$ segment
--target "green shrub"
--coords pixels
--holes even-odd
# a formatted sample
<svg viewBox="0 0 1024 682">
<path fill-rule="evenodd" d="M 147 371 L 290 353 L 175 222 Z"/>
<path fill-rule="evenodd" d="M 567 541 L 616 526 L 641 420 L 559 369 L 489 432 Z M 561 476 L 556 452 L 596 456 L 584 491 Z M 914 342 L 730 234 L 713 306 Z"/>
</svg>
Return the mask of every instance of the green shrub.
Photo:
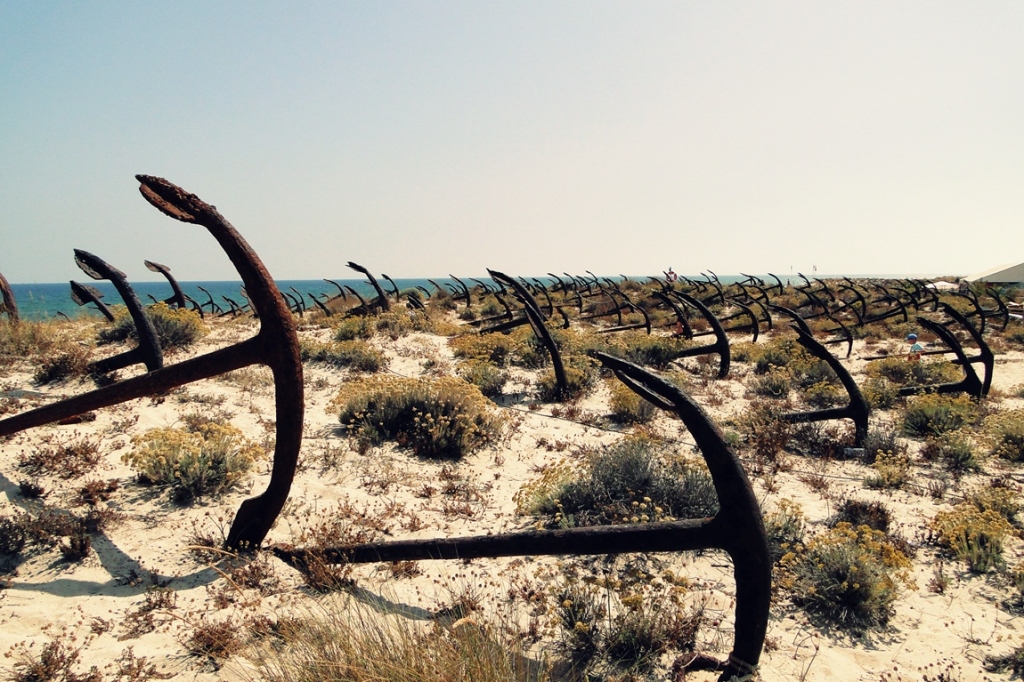
<svg viewBox="0 0 1024 682">
<path fill-rule="evenodd" d="M 434 459 L 458 459 L 491 443 L 499 437 L 504 425 L 503 419 L 491 411 L 490 405 L 478 388 L 459 378 L 410 378 L 390 376 L 360 378 L 345 385 L 331 404 L 339 412 L 339 418 L 362 451 L 388 440 L 395 440 L 400 447 L 410 448 L 418 456 Z"/>
<path fill-rule="evenodd" d="M 162 350 L 167 351 L 186 348 L 202 338 L 205 332 L 205 327 L 198 312 L 181 308 L 172 308 L 164 303 L 157 303 L 147 308 L 145 313 L 153 324 Z M 111 326 L 101 329 L 98 336 L 101 343 L 113 343 L 139 338 L 134 321 L 124 306 L 114 307 L 115 319 Z"/>
<path fill-rule="evenodd" d="M 962 370 L 950 362 L 942 360 L 931 361 L 925 360 L 913 360 L 901 355 L 895 355 L 886 358 L 869 362 L 865 369 L 869 378 L 883 378 L 900 387 L 909 386 L 919 386 L 955 382 L 962 378 Z"/>
<path fill-rule="evenodd" d="M 814 408 L 825 408 L 835 406 L 843 402 L 846 396 L 845 390 L 840 386 L 825 381 L 821 381 L 805 387 L 800 391 L 802 399 Z"/>
<path fill-rule="evenodd" d="M 567 365 L 564 367 L 566 382 L 566 387 L 564 391 L 560 391 L 556 380 L 556 376 L 553 369 L 544 370 L 538 378 L 536 383 L 539 401 L 548 402 L 570 401 L 581 397 L 589 393 L 596 384 L 598 376 L 596 371 L 591 367 L 578 367 Z"/>
<path fill-rule="evenodd" d="M 173 428 L 154 429 L 132 439 L 134 449 L 122 457 L 123 462 L 134 468 L 141 482 L 171 486 L 173 501 L 184 504 L 202 496 L 219 494 L 238 484 L 252 468 L 256 460 L 264 454 L 262 448 L 254 442 L 243 437 L 241 430 L 230 425 L 196 418 L 183 429 Z"/>
<path fill-rule="evenodd" d="M 512 363 L 512 358 L 522 351 L 522 343 L 512 336 L 498 333 L 492 333 L 483 335 L 469 334 L 454 337 L 449 340 L 449 345 L 452 349 L 454 357 L 463 359 L 487 362 L 498 367 L 505 367 Z"/>
<path fill-rule="evenodd" d="M 625 348 L 624 358 L 631 362 L 660 369 L 664 369 L 686 349 L 690 347 L 691 343 L 681 338 L 667 336 L 636 334 L 624 338 Z"/>
<path fill-rule="evenodd" d="M 880 377 L 868 378 L 861 387 L 862 394 L 872 409 L 888 409 L 895 405 L 900 398 L 899 391 L 899 387 L 888 380 Z"/>
<path fill-rule="evenodd" d="M 1019 522 L 1017 516 L 1023 508 L 1019 496 L 1011 489 L 996 485 L 991 485 L 971 491 L 965 495 L 965 501 L 973 505 L 981 512 L 990 511 L 996 512 L 1012 525 L 1017 526 Z"/>
<path fill-rule="evenodd" d="M 971 572 L 984 573 L 1002 564 L 1003 542 L 1005 538 L 1012 530 L 1010 523 L 998 512 L 992 509 L 981 511 L 972 502 L 958 504 L 952 511 L 939 512 L 929 525 L 934 537 L 936 544 L 951 551 L 956 558 L 967 562 Z"/>
<path fill-rule="evenodd" d="M 915 397 L 909 401 L 903 412 L 903 431 L 905 435 L 921 437 L 932 435 L 936 436 L 946 432 L 962 428 L 973 423 L 977 415 L 977 406 L 966 394 L 954 397 L 940 394 L 928 394 Z"/>
<path fill-rule="evenodd" d="M 776 367 L 763 374 L 751 376 L 747 383 L 749 389 L 754 395 L 770 398 L 787 398 L 791 388 L 792 377 L 786 369 Z"/>
<path fill-rule="evenodd" d="M 936 437 L 927 439 L 921 451 L 921 455 L 925 460 L 941 462 L 947 470 L 956 475 L 979 471 L 981 467 L 980 461 L 976 454 L 974 445 L 968 435 L 959 430 L 944 433 Z"/>
<path fill-rule="evenodd" d="M 386 367 L 388 363 L 387 357 L 378 349 L 363 341 L 354 340 L 346 341 L 322 342 L 304 339 L 300 343 L 300 356 L 303 362 L 317 362 L 340 368 L 349 368 L 356 371 L 367 372 L 376 372 Z"/>
<path fill-rule="evenodd" d="M 799 504 L 787 499 L 783 499 L 779 501 L 777 510 L 764 516 L 764 524 L 772 563 L 777 564 L 787 553 L 794 551 L 803 544 L 805 536 L 805 517 Z"/>
<path fill-rule="evenodd" d="M 837 511 L 828 521 L 829 527 L 836 527 L 840 523 L 846 523 L 855 528 L 866 526 L 870 528 L 887 534 L 893 517 L 884 503 L 876 501 L 867 502 L 851 499 L 846 499 L 840 505 Z"/>
<path fill-rule="evenodd" d="M 737 425 L 747 444 L 752 447 L 755 455 L 761 459 L 774 462 L 780 453 L 789 443 L 793 430 L 793 425 L 780 418 L 782 406 L 771 401 L 761 400 L 754 401 L 738 421 Z"/>
<path fill-rule="evenodd" d="M 561 483 L 540 499 L 532 511 L 549 517 L 551 524 L 568 526 L 586 526 L 625 523 L 639 523 L 677 518 L 702 518 L 716 515 L 718 508 L 718 500 L 710 475 L 702 463 L 667 458 L 657 451 L 655 442 L 645 437 L 631 437 L 597 451 L 589 456 L 578 479 Z"/>
<path fill-rule="evenodd" d="M 64 352 L 40 357 L 39 363 L 33 375 L 33 381 L 37 384 L 42 385 L 70 378 L 81 377 L 86 374 L 91 357 L 91 353 L 88 348 L 80 346 L 71 346 Z"/>
<path fill-rule="evenodd" d="M 983 437 L 990 450 L 991 454 L 1003 459 L 1013 462 L 1024 461 L 1024 410 L 1009 410 L 1011 411 L 1000 412 L 986 417 L 983 423 Z"/>
<path fill-rule="evenodd" d="M 903 457 L 907 452 L 907 443 L 900 441 L 900 431 L 896 426 L 889 424 L 877 424 L 869 427 L 863 443 L 864 455 L 864 463 L 870 465 L 876 461 L 879 452 L 894 453 Z"/>
<path fill-rule="evenodd" d="M 478 387 L 483 395 L 492 398 L 501 395 L 504 387 L 508 380 L 509 376 L 507 372 L 486 362 L 472 360 L 463 363 L 459 366 L 458 375 L 465 380 Z"/>
<path fill-rule="evenodd" d="M 651 422 L 657 414 L 658 409 L 648 401 L 642 398 L 628 387 L 618 380 L 614 380 L 610 385 L 611 396 L 609 405 L 612 419 L 617 422 L 624 424 L 639 424 Z"/>
<path fill-rule="evenodd" d="M 910 586 L 909 570 L 911 565 L 909 559 L 887 540 L 885 534 L 865 526 L 855 529 L 848 523 L 842 522 L 825 534 L 814 538 L 802 549 L 783 556 L 782 563 L 787 572 L 781 584 L 796 591 L 794 600 L 810 613 L 841 628 L 857 631 L 885 625 L 893 613 L 893 604 L 898 595 L 900 581 Z"/>
<path fill-rule="evenodd" d="M 909 481 L 910 473 L 910 459 L 906 454 L 892 453 L 882 451 L 877 454 L 873 467 L 875 473 L 865 479 L 865 485 L 870 488 L 879 489 L 896 489 L 901 488 Z"/>
<path fill-rule="evenodd" d="M 356 316 L 343 319 L 334 327 L 334 339 L 337 341 L 349 341 L 359 339 L 369 339 L 375 334 L 375 326 L 370 318 L 366 316 Z"/>
</svg>

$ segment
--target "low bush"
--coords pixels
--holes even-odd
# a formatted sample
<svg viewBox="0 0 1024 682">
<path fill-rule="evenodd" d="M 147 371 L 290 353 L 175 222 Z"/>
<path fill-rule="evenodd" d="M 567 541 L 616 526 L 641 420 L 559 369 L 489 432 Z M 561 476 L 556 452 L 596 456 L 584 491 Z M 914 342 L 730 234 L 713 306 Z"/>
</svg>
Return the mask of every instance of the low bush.
<svg viewBox="0 0 1024 682">
<path fill-rule="evenodd" d="M 844 629 L 859 631 L 885 625 L 893 613 L 893 605 L 898 595 L 900 583 L 911 585 L 909 576 L 910 562 L 881 532 L 865 526 L 856 528 L 843 521 L 826 533 L 811 539 L 803 549 L 789 553 L 781 559 L 786 574 L 781 584 L 795 591 L 794 601 L 813 615 Z"/>
<path fill-rule="evenodd" d="M 523 349 L 522 341 L 511 335 L 497 333 L 480 335 L 474 334 L 467 334 L 451 338 L 448 342 L 456 358 L 486 362 L 500 368 L 508 366 Z"/>
<path fill-rule="evenodd" d="M 75 378 L 85 376 L 91 359 L 91 352 L 87 347 L 79 346 L 70 346 L 66 351 L 49 355 L 42 356 L 33 375 L 33 382 L 39 385 L 43 385 L 70 378 Z"/>
<path fill-rule="evenodd" d="M 865 369 L 869 378 L 883 378 L 899 387 L 910 386 L 922 386 L 953 382 L 960 380 L 963 374 L 961 370 L 950 362 L 946 361 L 911 360 L 902 355 L 895 355 L 886 358 L 869 362 Z"/>
<path fill-rule="evenodd" d="M 653 420 L 659 411 L 653 404 L 642 398 L 628 387 L 618 380 L 614 380 L 610 384 L 611 395 L 609 405 L 612 419 L 618 423 L 627 424 L 638 424 L 647 423 Z"/>
<path fill-rule="evenodd" d="M 1011 524 L 998 512 L 992 509 L 981 511 L 973 503 L 965 502 L 948 511 L 939 512 L 929 525 L 935 543 L 948 550 L 958 559 L 966 562 L 972 572 L 981 573 L 987 572 L 1002 564 L 1003 542 L 1005 538 L 1012 530 Z"/>
<path fill-rule="evenodd" d="M 790 392 L 792 379 L 790 374 L 786 369 L 776 367 L 763 374 L 756 374 L 750 377 L 747 382 L 748 389 L 755 395 L 768 398 L 787 398 Z"/>
<path fill-rule="evenodd" d="M 133 450 L 123 456 L 122 460 L 136 471 L 140 482 L 171 486 L 172 500 L 184 505 L 202 496 L 220 494 L 237 484 L 248 474 L 257 459 L 264 455 L 263 449 L 255 442 L 245 438 L 240 430 L 230 425 L 203 419 L 193 419 L 183 428 L 158 428 L 132 438 Z"/>
<path fill-rule="evenodd" d="M 870 465 L 876 461 L 879 452 L 894 453 L 901 456 L 906 455 L 908 447 L 906 443 L 900 440 L 900 429 L 893 425 L 884 423 L 870 426 L 863 443 L 864 455 L 864 463 Z"/>
<path fill-rule="evenodd" d="M 799 504 L 787 499 L 779 500 L 777 511 L 764 515 L 764 523 L 769 549 L 769 553 L 773 563 L 777 564 L 787 553 L 796 551 L 798 547 L 802 547 L 805 537 L 805 517 Z"/>
<path fill-rule="evenodd" d="M 678 337 L 642 334 L 628 335 L 621 340 L 625 346 L 624 359 L 634 363 L 659 369 L 664 369 L 686 349 L 691 346 L 690 342 Z"/>
<path fill-rule="evenodd" d="M 356 316 L 343 319 L 334 327 L 334 340 L 339 341 L 350 341 L 360 339 L 365 340 L 371 338 L 375 332 L 375 327 L 371 318 L 364 316 Z"/>
<path fill-rule="evenodd" d="M 776 368 L 785 368 L 790 362 L 799 357 L 803 357 L 803 351 L 792 337 L 777 337 L 764 344 L 759 355 L 754 362 L 754 370 L 756 374 L 765 374 Z"/>
<path fill-rule="evenodd" d="M 145 312 L 154 326 L 162 350 L 167 351 L 186 348 L 202 338 L 205 332 L 205 325 L 196 311 L 180 308 L 172 308 L 163 302 L 148 307 Z M 114 308 L 115 319 L 111 326 L 101 329 L 98 336 L 101 343 L 113 343 L 139 338 L 134 321 L 125 307 L 119 306 Z"/>
<path fill-rule="evenodd" d="M 537 379 L 536 386 L 539 400 L 546 402 L 553 402 L 570 401 L 587 395 L 595 387 L 598 377 L 597 371 L 592 366 L 572 366 L 567 364 L 564 368 L 566 384 L 564 391 L 558 386 L 554 369 L 544 370 Z"/>
<path fill-rule="evenodd" d="M 838 460 L 846 459 L 847 449 L 853 447 L 855 443 L 855 432 L 849 425 L 836 421 L 812 422 L 802 424 L 795 424 L 791 426 L 789 443 L 792 449 L 797 450 L 805 455 L 823 459 Z"/>
<path fill-rule="evenodd" d="M 491 411 L 491 403 L 486 400 L 478 388 L 459 378 L 409 378 L 388 376 L 359 379 L 346 384 L 332 403 L 332 407 L 339 410 L 339 420 L 348 430 L 361 451 L 392 439 L 400 446 L 409 448 L 418 456 L 434 459 L 458 459 L 495 441 L 503 430 L 504 420 Z"/>
<path fill-rule="evenodd" d="M 485 362 L 472 360 L 459 364 L 458 375 L 463 379 L 479 388 L 482 394 L 491 398 L 501 395 L 504 387 L 510 377 L 506 371 Z"/>
<path fill-rule="evenodd" d="M 938 394 L 929 394 L 913 397 L 903 410 L 903 433 L 910 436 L 922 437 L 931 435 L 935 436 L 973 424 L 977 416 L 977 405 L 967 395 L 953 396 Z"/>
<path fill-rule="evenodd" d="M 829 527 L 836 527 L 840 523 L 846 523 L 855 528 L 866 526 L 870 528 L 887 534 L 892 520 L 892 514 L 882 502 L 868 502 L 852 499 L 846 499 L 841 502 L 837 511 L 828 521 Z"/>
<path fill-rule="evenodd" d="M 877 454 L 873 467 L 875 473 L 867 477 L 864 482 L 867 487 L 877 489 L 896 489 L 901 488 L 909 481 L 911 464 L 910 459 L 906 454 L 892 453 L 882 451 Z"/>
<path fill-rule="evenodd" d="M 866 380 L 861 387 L 862 394 L 872 409 L 888 409 L 894 406 L 900 400 L 899 387 L 888 380 L 880 377 L 874 377 Z"/>
<path fill-rule="evenodd" d="M 968 492 L 965 496 L 965 501 L 975 506 L 979 511 L 983 512 L 991 510 L 997 513 L 1013 526 L 1020 526 L 1018 515 L 1024 506 L 1021 502 L 1020 498 L 1012 489 L 997 485 L 991 485 Z"/>
<path fill-rule="evenodd" d="M 983 425 L 983 439 L 988 446 L 992 455 L 1013 462 L 1024 461 L 1024 410 L 1010 410 L 993 414 L 985 418 Z"/>
<path fill-rule="evenodd" d="M 38 446 L 29 453 L 19 455 L 18 466 L 33 475 L 54 475 L 64 479 L 76 478 L 90 471 L 98 465 L 102 458 L 98 440 L 84 438 L 80 440 L 73 438 L 58 440 Z"/>
<path fill-rule="evenodd" d="M 300 342 L 300 357 L 303 362 L 317 362 L 340 368 L 349 368 L 356 371 L 367 372 L 376 372 L 386 367 L 388 363 L 386 356 L 378 349 L 363 341 L 354 340 L 348 341 L 321 342 L 305 339 Z"/>
<path fill-rule="evenodd" d="M 760 401 L 754 401 L 738 421 L 737 426 L 747 445 L 753 449 L 754 453 L 759 459 L 774 462 L 789 442 L 793 431 L 793 425 L 783 420 L 780 416 L 785 405 L 761 399 Z"/>
<path fill-rule="evenodd" d="M 975 451 L 975 447 L 968 434 L 958 430 L 949 432 L 927 439 L 921 450 L 921 457 L 927 460 L 940 462 L 949 471 L 957 477 L 967 473 L 980 471 L 981 463 Z"/>
<path fill-rule="evenodd" d="M 628 438 L 590 454 L 579 477 L 556 486 L 530 511 L 548 517 L 550 525 L 585 526 L 627 523 L 639 523 L 677 518 L 701 518 L 715 516 L 719 504 L 712 480 L 703 463 L 666 456 L 658 450 L 657 443 L 646 436 Z"/>
</svg>

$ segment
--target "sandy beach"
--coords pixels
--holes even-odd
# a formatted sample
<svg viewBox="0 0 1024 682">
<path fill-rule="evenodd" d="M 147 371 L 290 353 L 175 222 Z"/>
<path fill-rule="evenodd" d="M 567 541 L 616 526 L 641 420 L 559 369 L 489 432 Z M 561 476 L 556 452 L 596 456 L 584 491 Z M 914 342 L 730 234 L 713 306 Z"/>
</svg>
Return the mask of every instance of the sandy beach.
<svg viewBox="0 0 1024 682">
<path fill-rule="evenodd" d="M 80 558 L 68 559 L 66 539 L 26 546 L 17 556 L 5 555 L 0 587 L 0 677 L 12 680 L 53 641 L 79 656 L 69 668 L 82 676 L 94 665 L 102 679 L 262 679 L 251 654 L 256 631 L 282 619 L 320 613 L 393 612 L 416 628 L 513 627 L 522 634 L 523 656 L 542 667 L 560 659 L 555 594 L 582 576 L 646 570 L 666 595 L 673 575 L 682 609 L 703 608 L 695 651 L 724 659 L 731 646 L 735 589 L 729 557 L 721 552 L 585 557 L 533 557 L 370 564 L 347 567 L 344 588 L 325 594 L 310 589 L 300 572 L 266 551 L 238 557 L 202 545 L 222 542 L 238 505 L 267 486 L 275 429 L 273 380 L 267 368 L 252 367 L 96 412 L 94 421 L 29 429 L 0 441 L 0 516 L 104 512 L 106 520 Z M 985 657 L 1009 653 L 1024 643 L 1020 616 L 1006 605 L 1019 596 L 1009 576 L 1024 554 L 1018 529 L 1005 539 L 1001 569 L 975 573 L 935 542 L 932 520 L 996 479 L 1019 497 L 1020 466 L 988 455 L 978 439 L 980 470 L 950 476 L 942 462 L 922 457 L 924 439 L 900 437 L 909 458 L 908 480 L 901 487 L 873 488 L 864 484 L 878 469 L 855 458 L 831 459 L 787 449 L 767 468 L 742 441 L 738 451 L 766 515 L 792 504 L 801 509 L 808 539 L 823 533 L 845 499 L 881 503 L 891 514 L 890 534 L 901 537 L 911 558 L 886 624 L 860 631 L 829 625 L 802 608 L 794 591 L 777 582 L 759 678 L 766 680 L 914 681 L 995 679 L 1010 674 L 985 671 Z M 284 510 L 267 538 L 267 544 L 304 545 L 324 521 L 344 520 L 347 536 L 382 540 L 493 534 L 532 528 L 545 520 L 523 512 L 523 490 L 559 466 L 578 468 L 591 452 L 646 430 L 671 452 L 693 459 L 692 439 L 679 420 L 661 412 L 646 426 L 630 426 L 610 419 L 613 378 L 603 376 L 588 395 L 570 403 L 537 400 L 536 383 L 542 370 L 511 366 L 506 386 L 489 409 L 503 421 L 501 436 L 457 462 L 419 458 L 392 441 L 360 449 L 340 425 L 334 397 L 361 373 L 311 361 L 304 365 L 305 417 L 299 468 Z M 179 505 L 165 485 L 146 485 L 124 456 L 139 448 L 139 438 L 154 429 L 182 427 L 192 414 L 234 425 L 261 452 L 250 474 L 228 491 Z M 695 358 L 672 363 L 685 388 L 728 435 L 752 409 L 754 363 L 734 358 L 728 378 L 718 380 Z M 412 331 L 398 335 L 375 333 L 367 342 L 388 360 L 382 376 L 457 377 L 460 362 L 445 335 Z M 33 381 L 34 359 L 6 358 L 0 375 L 6 416 L 91 389 L 92 381 L 76 378 L 40 385 Z M 1000 340 L 987 414 L 1024 408 L 1016 388 L 1024 383 L 1024 349 Z M 243 318 L 208 322 L 206 335 L 188 350 L 167 354 L 168 365 L 227 346 L 254 334 L 259 322 Z M 859 382 L 867 381 L 865 358 L 890 347 L 897 356 L 905 351 L 902 339 L 856 341 L 845 365 Z M 97 452 L 95 462 L 74 473 L 49 464 L 61 447 L 85 441 Z M 77 334 L 96 356 L 123 351 L 124 345 L 91 347 L 96 322 L 55 323 L 60 333 Z M 650 670 L 620 679 L 668 679 L 681 651 L 669 649 Z M 327 342 L 334 330 L 308 317 L 298 320 L 300 340 Z M 241 643 L 224 653 L 201 642 L 232 631 Z M 901 417 L 899 406 L 872 412 L 872 426 L 897 423 Z M 24 494 L 25 480 L 43 488 L 34 500 Z M 716 679 L 713 672 L 692 672 L 685 679 Z M 733 334 L 733 344 L 747 343 L 750 335 Z M 91 503 L 80 491 L 94 481 Z M 138 367 L 119 372 L 122 378 L 142 372 Z M 770 343 L 774 333 L 761 335 L 759 345 Z"/>
</svg>

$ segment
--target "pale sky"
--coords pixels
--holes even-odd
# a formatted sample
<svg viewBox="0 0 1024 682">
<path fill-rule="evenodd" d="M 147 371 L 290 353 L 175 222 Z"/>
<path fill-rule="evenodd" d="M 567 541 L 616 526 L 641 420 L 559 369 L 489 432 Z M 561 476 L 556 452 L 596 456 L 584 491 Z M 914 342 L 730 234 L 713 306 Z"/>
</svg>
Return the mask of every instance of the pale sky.
<svg viewBox="0 0 1024 682">
<path fill-rule="evenodd" d="M 92 251 L 137 280 L 154 279 L 142 259 L 164 262 L 182 280 L 238 279 L 206 230 L 166 219 L 140 197 L 134 174 L 161 175 L 217 206 L 257 250 L 276 279 L 358 277 L 343 266 L 350 259 L 393 277 L 480 276 L 487 267 L 522 275 L 569 272 L 655 274 L 671 266 L 679 273 L 806 273 L 833 274 L 932 273 L 967 274 L 1002 262 L 1024 262 L 1024 2 L 480 2 L 49 2 L 6 0 L 0 4 L 0 269 L 12 283 L 84 279 L 73 263 L 73 247 Z"/>
</svg>

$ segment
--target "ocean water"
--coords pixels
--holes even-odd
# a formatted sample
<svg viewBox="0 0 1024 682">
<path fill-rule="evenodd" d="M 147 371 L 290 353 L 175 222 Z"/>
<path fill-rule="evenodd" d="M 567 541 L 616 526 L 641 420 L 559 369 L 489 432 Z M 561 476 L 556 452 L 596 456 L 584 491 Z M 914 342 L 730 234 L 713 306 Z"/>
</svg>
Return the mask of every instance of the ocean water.
<svg viewBox="0 0 1024 682">
<path fill-rule="evenodd" d="M 69 283 L 50 283 L 20 284 L 12 283 L 11 288 L 22 318 L 29 320 L 45 320 L 54 318 L 61 314 L 72 317 L 101 315 L 93 305 L 79 306 L 71 299 Z M 203 305 L 211 299 L 225 310 L 231 309 L 224 297 L 233 299 L 238 305 L 244 305 L 245 300 L 241 293 L 242 281 L 183 281 L 178 283 L 186 295 Z M 311 296 L 337 295 L 338 287 L 325 280 L 282 280 L 276 282 L 279 289 L 294 296 L 301 294 L 308 309 L 316 307 L 310 300 Z M 132 287 L 144 305 L 169 298 L 173 293 L 167 281 L 131 282 Z M 455 286 L 454 279 L 447 277 L 432 278 L 402 278 L 393 280 L 400 290 L 422 287 L 433 293 L 435 282 L 439 287 Z M 78 282 L 95 288 L 103 294 L 103 302 L 109 306 L 120 304 L 121 298 L 112 284 L 106 281 L 94 281 L 84 278 Z M 376 294 L 366 279 L 338 279 L 332 281 L 355 290 L 368 300 Z M 739 275 L 718 276 L 724 284 L 747 279 Z M 529 281 L 538 280 L 546 284 L 555 283 L 551 276 L 525 277 Z M 387 291 L 391 291 L 391 285 L 381 278 L 378 283 Z M 472 278 L 460 278 L 468 286 L 473 287 L 475 282 Z M 488 277 L 479 280 L 493 285 Z M 615 275 L 608 279 L 619 280 L 621 276 Z M 638 276 L 630 279 L 642 280 L 646 277 Z"/>
</svg>

